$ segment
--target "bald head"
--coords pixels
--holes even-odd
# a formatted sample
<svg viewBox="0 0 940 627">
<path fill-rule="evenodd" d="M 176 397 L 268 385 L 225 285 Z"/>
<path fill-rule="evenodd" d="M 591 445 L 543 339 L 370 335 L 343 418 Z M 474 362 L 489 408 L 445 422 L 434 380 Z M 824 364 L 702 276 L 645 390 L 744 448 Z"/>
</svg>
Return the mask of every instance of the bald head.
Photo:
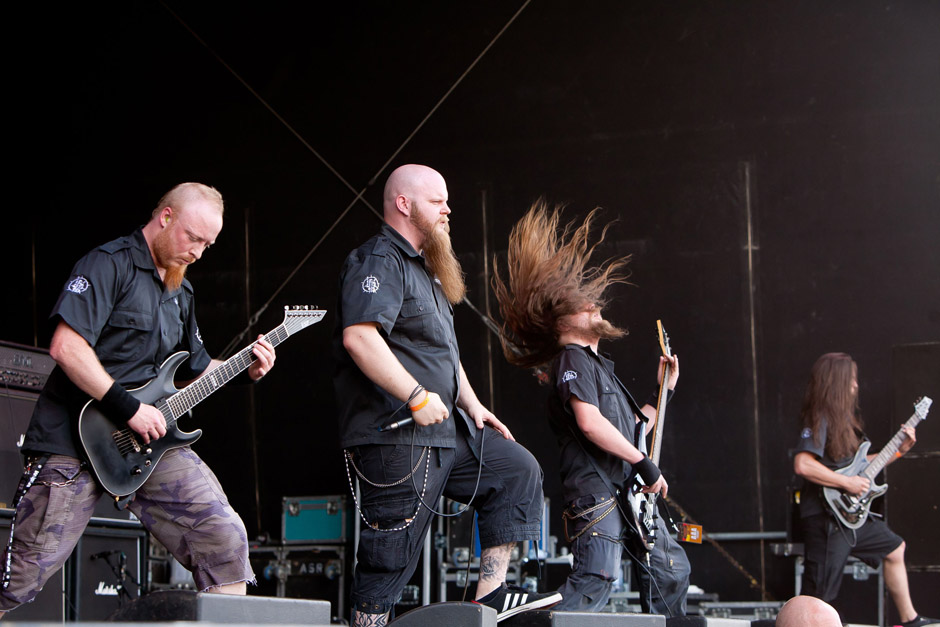
<svg viewBox="0 0 940 627">
<path fill-rule="evenodd" d="M 416 251 L 421 251 L 425 241 L 431 230 L 439 227 L 443 230 L 449 230 L 448 219 L 450 212 L 446 182 L 441 174 L 426 165 L 408 164 L 399 167 L 392 172 L 386 183 L 383 202 L 384 220 L 388 224 L 412 244 Z"/>
<path fill-rule="evenodd" d="M 439 192 L 442 188 L 446 191 L 446 183 L 442 175 L 432 168 L 423 165 L 413 164 L 407 164 L 399 167 L 392 172 L 387 181 L 384 192 L 383 209 L 387 220 L 390 212 L 394 213 L 400 209 L 396 208 L 400 203 L 402 197 L 410 201 L 417 199 L 421 200 L 423 196 Z"/>
<path fill-rule="evenodd" d="M 791 598 L 783 607 L 776 618 L 775 627 L 803 627 L 811 625 L 815 627 L 842 627 L 842 622 L 837 611 L 832 606 L 821 600 L 811 596 L 802 595 Z"/>
</svg>

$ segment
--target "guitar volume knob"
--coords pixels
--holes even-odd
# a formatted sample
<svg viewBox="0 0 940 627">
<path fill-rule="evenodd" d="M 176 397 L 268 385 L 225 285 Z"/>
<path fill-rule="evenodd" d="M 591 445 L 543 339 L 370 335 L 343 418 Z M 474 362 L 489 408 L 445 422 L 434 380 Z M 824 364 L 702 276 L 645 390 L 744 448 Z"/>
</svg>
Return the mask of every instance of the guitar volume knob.
<svg viewBox="0 0 940 627">
<path fill-rule="evenodd" d="M 135 475 L 140 475 L 142 472 L 141 468 L 138 466 L 134 466 L 132 470 L 132 474 Z"/>
</svg>

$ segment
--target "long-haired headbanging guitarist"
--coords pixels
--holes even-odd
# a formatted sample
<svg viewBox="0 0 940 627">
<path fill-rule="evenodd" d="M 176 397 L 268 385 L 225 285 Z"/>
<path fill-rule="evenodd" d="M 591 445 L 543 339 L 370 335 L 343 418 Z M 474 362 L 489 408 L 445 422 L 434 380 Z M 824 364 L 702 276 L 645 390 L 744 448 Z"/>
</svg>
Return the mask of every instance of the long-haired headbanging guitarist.
<svg viewBox="0 0 940 627">
<path fill-rule="evenodd" d="M 837 597 L 848 557 L 852 555 L 875 567 L 883 561 L 885 582 L 905 627 L 932 624 L 937 622 L 917 615 L 910 597 L 904 559 L 905 543 L 883 520 L 870 516 L 855 530 L 841 523 L 828 508 L 820 487 L 836 488 L 847 495 L 858 497 L 870 492 L 871 480 L 857 474 L 840 474 L 835 471 L 850 465 L 863 442 L 867 442 L 859 410 L 858 391 L 858 369 L 854 360 L 846 353 L 827 353 L 818 358 L 812 368 L 801 411 L 801 435 L 794 459 L 794 472 L 805 480 L 800 499 L 800 512 L 805 544 L 805 567 L 801 592 L 831 602 Z M 914 429 L 906 426 L 901 429 L 906 436 L 898 449 L 896 458 L 904 455 L 916 442 Z"/>
<path fill-rule="evenodd" d="M 645 494 L 667 493 L 667 483 L 657 467 L 645 454 L 645 437 L 656 417 L 656 409 L 648 403 L 641 408 L 615 375 L 613 362 L 598 352 L 598 341 L 619 338 L 626 334 L 602 317 L 603 294 L 612 283 L 625 282 L 626 256 L 593 268 L 588 266 L 594 247 L 589 241 L 596 212 L 589 214 L 579 226 L 560 227 L 561 209 L 551 209 L 540 201 L 516 224 L 510 236 L 507 259 L 507 280 L 493 280 L 504 322 L 503 347 L 508 361 L 521 367 L 537 367 L 548 364 L 554 389 L 549 406 L 549 422 L 559 442 L 563 493 L 566 503 L 565 532 L 575 558 L 573 571 L 560 591 L 564 599 L 555 609 L 574 611 L 598 611 L 608 602 L 612 583 L 619 571 L 624 541 L 636 558 L 641 552 L 633 539 L 624 538 L 625 519 L 614 492 L 628 493 L 634 476 L 639 475 Z M 652 587 L 646 572 L 638 572 L 643 610 L 669 615 L 684 615 L 690 568 L 685 552 L 662 526 L 662 540 L 653 546 L 649 564 L 657 583 Z M 661 358 L 658 377 L 661 382 L 666 364 L 672 366 L 667 388 L 674 389 L 678 376 L 678 358 Z"/>
</svg>

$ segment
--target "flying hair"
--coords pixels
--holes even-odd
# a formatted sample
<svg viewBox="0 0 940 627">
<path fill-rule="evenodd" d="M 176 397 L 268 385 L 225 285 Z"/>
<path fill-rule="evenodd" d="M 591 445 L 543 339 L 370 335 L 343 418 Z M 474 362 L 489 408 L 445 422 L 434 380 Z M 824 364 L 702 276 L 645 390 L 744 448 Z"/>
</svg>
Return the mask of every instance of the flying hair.
<svg viewBox="0 0 940 627">
<path fill-rule="evenodd" d="M 573 221 L 560 228 L 563 206 L 549 207 L 544 199 L 538 199 L 512 229 L 507 252 L 507 279 L 503 281 L 495 258 L 492 284 L 503 320 L 500 338 L 504 354 L 509 362 L 520 367 L 537 367 L 548 363 L 559 351 L 559 322 L 563 317 L 581 312 L 590 304 L 604 307 L 603 293 L 614 283 L 628 283 L 629 272 L 624 269 L 631 259 L 629 255 L 607 260 L 599 266 L 587 267 L 596 248 L 604 239 L 610 224 L 605 225 L 596 243 L 589 244 L 592 225 L 598 217 L 599 208 L 592 210 L 577 227 Z M 625 331 L 614 328 L 612 338 L 624 335 Z"/>
</svg>

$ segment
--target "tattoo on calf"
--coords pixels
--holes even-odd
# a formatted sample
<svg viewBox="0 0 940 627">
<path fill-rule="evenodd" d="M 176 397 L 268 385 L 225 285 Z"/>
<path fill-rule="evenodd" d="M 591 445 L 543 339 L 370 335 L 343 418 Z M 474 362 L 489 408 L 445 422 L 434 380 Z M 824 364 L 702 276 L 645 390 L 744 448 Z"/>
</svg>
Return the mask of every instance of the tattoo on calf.
<svg viewBox="0 0 940 627">
<path fill-rule="evenodd" d="M 383 627 L 387 625 L 389 615 L 388 613 L 380 614 L 372 614 L 354 611 L 353 620 L 354 627 Z"/>
<path fill-rule="evenodd" d="M 495 579 L 502 581 L 508 568 L 509 559 L 513 545 L 513 543 L 490 548 L 482 551 L 481 557 L 479 574 L 480 580 L 491 580 Z"/>
</svg>

